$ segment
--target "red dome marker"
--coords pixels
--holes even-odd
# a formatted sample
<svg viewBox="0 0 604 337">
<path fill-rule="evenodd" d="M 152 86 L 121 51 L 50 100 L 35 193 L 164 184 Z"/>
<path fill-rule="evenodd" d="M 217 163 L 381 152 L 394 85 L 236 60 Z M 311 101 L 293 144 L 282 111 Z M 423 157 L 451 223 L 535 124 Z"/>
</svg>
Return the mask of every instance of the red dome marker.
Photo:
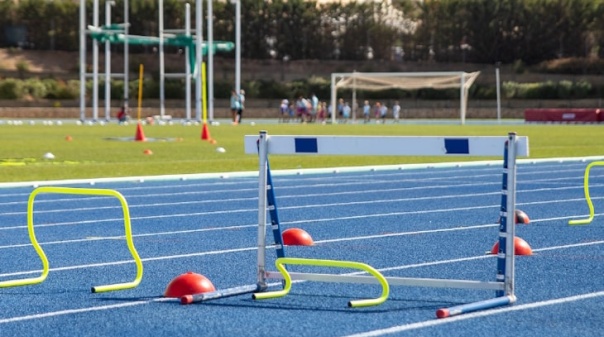
<svg viewBox="0 0 604 337">
<path fill-rule="evenodd" d="M 164 296 L 174 298 L 180 298 L 185 296 L 215 291 L 216 289 L 209 279 L 202 275 L 191 272 L 186 273 L 178 276 L 169 283 L 165 291 Z"/>
<path fill-rule="evenodd" d="M 533 255 L 532 250 L 529 244 L 524 240 L 518 237 L 514 237 L 514 249 L 515 255 L 521 256 L 522 255 Z M 497 241 L 492 248 L 491 253 L 492 254 L 498 254 L 499 248 L 499 241 Z"/>
<path fill-rule="evenodd" d="M 522 210 L 516 209 L 515 212 L 515 224 L 524 224 L 526 225 L 530 223 L 530 219 L 528 215 L 524 212 Z M 500 223 L 501 219 L 501 217 L 498 222 L 496 223 Z"/>
<path fill-rule="evenodd" d="M 295 246 L 313 246 L 314 242 L 311 236 L 305 231 L 301 229 L 297 228 L 290 228 L 283 231 L 282 236 L 284 245 Z"/>
</svg>

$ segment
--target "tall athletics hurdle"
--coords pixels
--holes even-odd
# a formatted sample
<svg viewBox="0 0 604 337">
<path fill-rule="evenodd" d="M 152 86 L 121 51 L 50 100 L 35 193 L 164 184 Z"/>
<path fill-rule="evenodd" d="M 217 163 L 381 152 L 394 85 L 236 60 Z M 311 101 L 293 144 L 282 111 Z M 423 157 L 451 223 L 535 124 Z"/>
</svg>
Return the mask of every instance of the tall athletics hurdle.
<svg viewBox="0 0 604 337">
<path fill-rule="evenodd" d="M 437 310 L 436 316 L 440 318 L 511 304 L 517 300 L 514 294 L 514 241 L 515 231 L 514 220 L 516 197 L 516 156 L 529 156 L 528 137 L 519 137 L 514 133 L 509 133 L 507 137 L 394 137 L 328 136 L 268 136 L 267 131 L 261 131 L 259 136 L 245 136 L 245 151 L 249 154 L 259 153 L 258 278 L 258 285 L 266 285 L 266 279 L 282 279 L 286 281 L 285 290 L 253 294 L 255 299 L 262 299 L 280 297 L 288 293 L 291 280 L 299 280 L 372 284 L 381 282 L 379 272 L 369 276 L 358 276 L 287 272 L 283 267 L 284 263 L 322 266 L 362 268 L 357 262 L 342 261 L 278 258 L 275 263 L 280 272 L 267 271 L 265 263 L 266 233 L 267 191 L 274 189 L 267 186 L 267 178 L 270 174 L 268 163 L 268 154 L 378 155 L 421 156 L 489 156 L 501 155 L 501 148 L 504 147 L 501 207 L 500 206 L 499 250 L 497 256 L 497 265 L 496 280 L 492 282 L 469 280 L 387 277 L 382 296 L 366 305 L 374 305 L 382 303 L 381 299 L 388 296 L 387 284 L 407 286 L 492 290 L 496 291 L 495 298 Z"/>
<path fill-rule="evenodd" d="M 569 221 L 569 225 L 585 225 L 590 224 L 593 220 L 595 216 L 593 203 L 590 196 L 589 187 L 589 181 L 590 173 L 591 169 L 595 166 L 604 166 L 604 161 L 596 161 L 588 164 L 585 170 L 584 175 L 584 193 L 586 201 L 588 205 L 589 210 L 589 214 L 588 218 L 583 219 L 571 220 Z"/>
<path fill-rule="evenodd" d="M 130 282 L 99 286 L 95 286 L 91 288 L 92 293 L 97 293 L 129 289 L 133 288 L 139 285 L 143 276 L 143 267 L 142 262 L 134 246 L 132 235 L 130 218 L 128 205 L 126 200 L 121 193 L 114 190 L 102 189 L 80 188 L 56 187 L 37 187 L 30 195 L 28 200 L 27 215 L 27 222 L 29 238 L 41 261 L 44 269 L 39 277 L 14 280 L 9 280 L 0 282 L 0 288 L 4 288 L 31 285 L 42 283 L 47 278 L 49 271 L 49 261 L 44 252 L 35 235 L 33 218 L 34 206 L 34 202 L 37 195 L 43 193 L 64 194 L 85 195 L 108 196 L 117 198 L 121 204 L 124 218 L 125 236 L 128 248 L 136 264 L 137 271 L 135 279 Z"/>
</svg>

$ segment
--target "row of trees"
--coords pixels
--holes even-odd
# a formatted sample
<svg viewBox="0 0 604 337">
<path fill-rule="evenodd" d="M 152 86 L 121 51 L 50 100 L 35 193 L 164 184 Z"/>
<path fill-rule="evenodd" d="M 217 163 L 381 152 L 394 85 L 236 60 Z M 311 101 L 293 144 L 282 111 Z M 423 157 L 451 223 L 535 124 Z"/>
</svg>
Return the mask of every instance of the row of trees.
<svg viewBox="0 0 604 337">
<path fill-rule="evenodd" d="M 594 85 L 585 81 L 574 82 L 565 80 L 557 82 L 549 81 L 538 83 L 532 83 L 504 82 L 501 89 L 502 96 L 508 99 L 560 99 L 567 100 L 600 98 L 604 90 L 604 85 Z M 73 100 L 78 98 L 80 88 L 78 80 L 60 80 L 47 78 L 43 79 L 34 78 L 22 79 L 9 78 L 0 80 L 0 100 L 38 100 L 42 99 L 55 100 Z M 330 96 L 330 85 L 328 81 L 317 78 L 295 80 L 287 83 L 278 82 L 273 80 L 250 80 L 245 83 L 247 97 L 273 100 L 278 102 L 282 97 L 297 97 L 302 93 L 315 93 L 319 97 L 326 98 Z M 457 101 L 459 96 L 459 89 L 436 90 L 431 89 L 407 90 L 392 89 L 381 91 L 357 91 L 357 95 L 363 99 L 376 100 L 387 98 L 433 100 L 450 100 Z M 473 100 L 492 100 L 496 98 L 496 90 L 493 85 L 475 84 L 470 88 L 469 97 Z M 165 84 L 165 99 L 185 100 L 185 83 L 180 80 L 168 80 Z M 142 98 L 147 99 L 159 99 L 159 82 L 154 79 L 145 79 L 143 85 Z M 230 97 L 233 83 L 226 81 L 215 81 L 215 97 L 226 100 Z M 120 97 L 123 92 L 123 82 L 112 83 L 111 92 L 111 97 Z M 131 92 L 136 92 L 139 84 L 138 80 L 133 80 L 128 83 Z M 350 97 L 353 93 L 349 90 L 342 90 L 338 93 L 345 97 Z M 99 87 L 100 99 L 104 98 L 104 83 L 100 82 Z M 85 90 L 90 93 L 93 86 L 92 81 L 87 81 Z"/>
<path fill-rule="evenodd" d="M 318 5 L 315 1 L 295 0 L 240 0 L 242 8 L 242 53 L 244 58 L 259 59 L 335 59 L 358 60 L 366 59 L 429 60 L 446 62 L 509 63 L 520 61 L 526 64 L 536 64 L 546 60 L 564 57 L 599 57 L 601 53 L 599 46 L 604 42 L 604 0 L 423 0 L 360 1 L 343 4 L 337 2 Z M 77 50 L 79 42 L 79 1 L 67 0 L 30 0 L 10 1 L 0 1 L 0 13 L 4 34 L 0 34 L 0 47 L 18 46 L 36 49 Z M 158 36 L 158 0 L 129 0 L 130 34 Z M 235 28 L 235 6 L 229 1 L 213 1 L 214 39 L 233 41 Z M 183 28 L 185 20 L 185 0 L 164 0 L 165 28 Z M 116 0 L 112 11 L 112 23 L 124 22 L 123 0 Z M 86 0 L 88 25 L 92 23 L 92 0 Z M 104 2 L 100 2 L 100 21 L 104 23 Z M 133 47 L 131 52 L 146 52 L 150 47 Z M 195 9 L 194 0 L 190 8 Z"/>
</svg>

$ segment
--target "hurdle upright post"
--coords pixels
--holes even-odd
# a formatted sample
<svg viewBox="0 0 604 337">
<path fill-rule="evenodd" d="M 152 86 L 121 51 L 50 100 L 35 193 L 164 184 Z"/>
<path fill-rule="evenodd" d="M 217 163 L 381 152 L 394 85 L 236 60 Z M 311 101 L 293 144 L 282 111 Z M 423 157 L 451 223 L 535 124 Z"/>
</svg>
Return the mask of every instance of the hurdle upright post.
<svg viewBox="0 0 604 337">
<path fill-rule="evenodd" d="M 515 246 L 514 248 L 515 225 L 516 183 L 516 134 L 511 132 L 505 145 L 504 154 L 501 211 L 500 215 L 499 238 L 498 267 L 497 280 L 504 282 L 505 286 L 504 290 L 497 291 L 497 296 L 514 295 Z"/>
<path fill-rule="evenodd" d="M 498 240 L 499 244 L 499 249 L 497 255 L 497 270 L 496 281 L 503 284 L 503 289 L 496 290 L 496 297 L 491 299 L 445 308 L 438 309 L 436 313 L 437 318 L 445 318 L 476 311 L 488 309 L 511 304 L 516 303 L 516 297 L 514 293 L 515 253 L 514 241 L 515 235 L 515 215 L 516 193 L 516 177 L 517 137 L 516 133 L 510 132 L 504 146 L 501 202 L 500 211 L 499 234 Z"/>
<path fill-rule="evenodd" d="M 268 204 L 267 199 L 268 163 L 268 154 L 267 131 L 261 131 L 259 137 L 255 142 L 255 148 L 259 156 L 258 203 L 257 253 L 257 275 L 256 284 L 245 285 L 224 289 L 220 289 L 212 292 L 190 295 L 186 295 L 180 298 L 180 304 L 188 304 L 223 298 L 245 294 L 264 291 L 268 288 L 266 280 L 266 233 L 267 211 Z"/>
<path fill-rule="evenodd" d="M 261 131 L 259 135 L 258 144 L 259 166 L 259 170 L 258 189 L 259 193 L 258 198 L 258 228 L 257 249 L 257 284 L 259 289 L 266 289 L 267 287 L 265 275 L 266 269 L 266 232 L 267 210 L 267 163 L 268 159 L 267 136 L 267 131 Z"/>
</svg>

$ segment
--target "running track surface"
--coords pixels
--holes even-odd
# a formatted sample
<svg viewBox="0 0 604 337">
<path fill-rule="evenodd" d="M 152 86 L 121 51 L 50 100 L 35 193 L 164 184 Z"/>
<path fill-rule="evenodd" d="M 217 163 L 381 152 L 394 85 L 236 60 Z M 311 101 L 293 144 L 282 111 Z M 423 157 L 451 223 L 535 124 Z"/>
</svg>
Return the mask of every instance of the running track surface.
<svg viewBox="0 0 604 337">
<path fill-rule="evenodd" d="M 135 246 L 144 262 L 144 278 L 136 289 L 96 294 L 91 293 L 90 286 L 132 281 L 136 267 L 126 246 L 121 208 L 116 198 L 41 193 L 36 199 L 34 213 L 35 233 L 49 260 L 51 269 L 47 280 L 37 285 L 0 289 L 0 336 L 388 336 L 602 336 L 604 303 L 604 232 L 602 223 L 604 168 L 592 170 L 590 186 L 596 217 L 591 225 L 569 227 L 568 220 L 587 217 L 588 209 L 583 190 L 583 176 L 588 160 L 558 161 L 526 162 L 518 165 L 517 207 L 530 215 L 530 225 L 517 225 L 515 233 L 531 245 L 534 255 L 516 257 L 516 304 L 441 320 L 434 318 L 436 309 L 495 297 L 493 291 L 392 286 L 389 299 L 379 307 L 347 308 L 348 300 L 379 296 L 381 288 L 376 285 L 305 282 L 295 283 L 290 294 L 282 298 L 256 301 L 249 294 L 189 305 L 162 296 L 169 281 L 188 271 L 205 275 L 220 289 L 255 283 L 258 206 L 256 175 L 194 179 L 109 181 L 52 186 L 113 189 L 122 193 L 129 203 Z M 286 247 L 287 256 L 365 262 L 389 276 L 463 279 L 485 281 L 495 281 L 496 257 L 486 254 L 497 240 L 502 170 L 500 163 L 485 165 L 435 165 L 424 168 L 362 169 L 352 172 L 273 174 L 275 191 L 282 228 L 302 228 L 312 235 L 316 245 L 309 247 Z M 0 281 L 39 276 L 42 265 L 27 236 L 27 199 L 34 187 L 3 185 L 0 189 Z M 355 270 L 292 266 L 290 270 L 331 273 L 349 273 Z M 273 271 L 274 250 L 268 250 L 268 267 Z M 275 280 L 271 288 L 278 289 L 280 284 Z"/>
</svg>

